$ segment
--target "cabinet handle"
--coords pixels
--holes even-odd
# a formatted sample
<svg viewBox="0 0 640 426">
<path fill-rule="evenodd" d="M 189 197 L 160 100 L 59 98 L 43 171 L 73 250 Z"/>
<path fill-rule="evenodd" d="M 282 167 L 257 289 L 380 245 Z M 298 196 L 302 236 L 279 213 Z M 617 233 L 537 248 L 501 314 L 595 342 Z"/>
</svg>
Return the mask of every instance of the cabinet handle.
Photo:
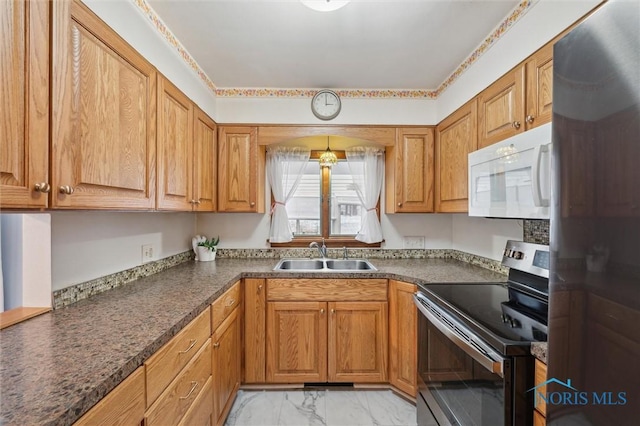
<svg viewBox="0 0 640 426">
<path fill-rule="evenodd" d="M 262 292 L 261 291 L 263 287 L 263 285 L 261 284 L 259 285 L 257 290 L 258 294 Z"/>
<path fill-rule="evenodd" d="M 522 124 L 518 121 L 514 121 L 512 124 L 515 129 L 519 129 L 521 125 Z"/>
<path fill-rule="evenodd" d="M 184 400 L 189 398 L 196 389 L 198 386 L 198 382 L 196 381 L 192 381 L 191 384 L 192 386 L 189 392 L 186 396 L 178 398 L 181 400 Z"/>
<path fill-rule="evenodd" d="M 195 345 L 197 341 L 197 339 L 190 339 L 190 343 L 189 347 L 185 350 L 177 352 L 180 354 L 184 354 L 190 351 Z"/>
<path fill-rule="evenodd" d="M 213 343 L 213 348 L 218 348 L 220 346 L 220 342 Z"/>
<path fill-rule="evenodd" d="M 253 207 L 255 206 L 255 202 L 250 202 L 250 206 Z"/>
<path fill-rule="evenodd" d="M 74 193 L 74 188 L 68 185 L 64 185 L 59 187 L 59 192 L 62 194 L 70 195 Z"/>
<path fill-rule="evenodd" d="M 321 314 L 324 314 L 325 311 L 324 308 L 321 308 L 320 311 Z"/>
<path fill-rule="evenodd" d="M 531 124 L 534 122 L 534 117 L 531 115 L 527 115 L 525 119 L 526 123 Z"/>
<path fill-rule="evenodd" d="M 48 183 L 44 182 L 40 182 L 42 183 L 36 183 L 34 186 L 34 190 L 37 192 L 45 193 L 49 193 L 51 189 L 51 187 Z"/>
<path fill-rule="evenodd" d="M 235 300 L 234 299 L 230 299 L 227 303 L 226 306 L 228 307 L 232 306 L 235 302 Z"/>
<path fill-rule="evenodd" d="M 334 314 L 335 314 L 336 310 L 335 312 L 335 309 L 331 309 L 331 313 Z"/>
<path fill-rule="evenodd" d="M 401 202 L 397 203 L 398 208 L 399 207 L 402 207 L 402 204 L 404 203 Z"/>
</svg>

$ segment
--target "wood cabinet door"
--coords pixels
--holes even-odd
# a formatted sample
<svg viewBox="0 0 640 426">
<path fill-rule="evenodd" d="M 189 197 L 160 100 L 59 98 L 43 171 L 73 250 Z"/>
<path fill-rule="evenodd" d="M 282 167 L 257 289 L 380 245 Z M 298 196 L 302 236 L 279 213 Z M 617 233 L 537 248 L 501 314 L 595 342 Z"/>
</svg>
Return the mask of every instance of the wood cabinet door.
<svg viewBox="0 0 640 426">
<path fill-rule="evenodd" d="M 436 202 L 435 211 L 440 212 L 468 212 L 468 154 L 477 149 L 477 100 L 473 99 L 444 120 L 436 127 L 436 142 L 435 146 L 436 158 L 436 171 L 435 180 L 436 184 L 435 197 Z"/>
<path fill-rule="evenodd" d="M 240 311 L 237 307 L 213 333 L 212 340 L 212 366 L 215 424 L 222 425 L 233 403 L 234 398 L 240 384 L 241 376 L 241 328 Z"/>
<path fill-rule="evenodd" d="M 524 131 L 524 97 L 525 83 L 524 78 L 525 74 L 524 67 L 521 66 L 503 76 L 479 94 L 478 99 L 478 115 L 479 125 L 478 148 L 482 148 Z"/>
<path fill-rule="evenodd" d="M 328 369 L 328 377 L 330 382 L 355 382 L 359 383 L 374 382 L 386 382 L 388 365 L 388 342 L 387 335 L 388 331 L 387 302 L 329 302 Z"/>
<path fill-rule="evenodd" d="M 244 383 L 264 383 L 266 379 L 265 371 L 266 365 L 266 296 L 265 279 L 254 279 L 246 278 L 244 281 L 244 363 Z"/>
<path fill-rule="evenodd" d="M 49 152 L 49 19 L 50 3 L 45 1 L 4 0 L 0 6 L 0 30 L 3 36 L 0 45 L 0 104 L 0 208 L 44 208 L 48 206 L 48 192 L 50 188 L 48 169 Z"/>
<path fill-rule="evenodd" d="M 267 302 L 267 342 L 266 375 L 267 382 L 279 383 L 327 382 L 327 302 Z"/>
<path fill-rule="evenodd" d="M 264 212 L 264 161 L 259 154 L 257 142 L 257 127 L 230 127 L 220 126 L 219 130 L 218 147 L 218 207 L 220 212 Z"/>
<path fill-rule="evenodd" d="M 396 136 L 396 143 L 394 147 L 389 147 L 386 152 L 386 213 L 412 212 L 434 212 L 434 128 L 398 128 Z"/>
<path fill-rule="evenodd" d="M 553 85 L 553 43 L 549 43 L 534 53 L 527 61 L 525 65 L 526 69 L 526 99 L 525 126 L 526 130 L 534 128 L 543 124 L 551 122 L 552 117 Z"/>
<path fill-rule="evenodd" d="M 156 122 L 156 69 L 79 1 L 53 1 L 52 84 L 52 152 L 51 157 L 52 193 L 52 206 L 56 208 L 117 209 L 151 209 L 155 208 Z"/>
<path fill-rule="evenodd" d="M 193 187 L 194 211 L 214 212 L 217 207 L 217 190 L 216 186 L 217 178 L 216 158 L 217 154 L 216 136 L 216 126 L 215 122 L 196 106 L 195 110 L 194 129 L 194 152 L 193 161 L 194 165 L 193 172 Z"/>
<path fill-rule="evenodd" d="M 158 178 L 157 195 L 157 209 L 166 210 L 191 211 L 195 201 L 193 195 L 193 105 L 190 99 L 164 77 L 160 76 L 158 80 L 158 103 L 157 174 Z"/>
<path fill-rule="evenodd" d="M 417 393 L 417 343 L 418 339 L 417 330 L 417 309 L 413 300 L 413 295 L 416 291 L 416 285 L 397 281 L 390 279 L 389 284 L 389 378 L 391 385 L 414 397 Z"/>
</svg>

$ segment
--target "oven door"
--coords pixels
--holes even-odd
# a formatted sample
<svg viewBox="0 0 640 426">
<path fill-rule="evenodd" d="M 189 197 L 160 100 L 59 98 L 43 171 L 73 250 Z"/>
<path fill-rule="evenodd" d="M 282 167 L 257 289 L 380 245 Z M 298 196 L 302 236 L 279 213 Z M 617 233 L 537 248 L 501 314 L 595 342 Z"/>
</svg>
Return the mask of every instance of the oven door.
<svg viewBox="0 0 640 426">
<path fill-rule="evenodd" d="M 467 425 L 490 426 L 512 425 L 512 405 L 511 360 L 501 356 L 487 346 L 468 339 L 471 332 L 451 316 L 436 306 L 419 291 L 413 298 L 419 310 L 418 373 L 419 386 L 418 405 L 418 426 L 433 425 L 435 419 L 440 426 L 451 425 Z"/>
</svg>

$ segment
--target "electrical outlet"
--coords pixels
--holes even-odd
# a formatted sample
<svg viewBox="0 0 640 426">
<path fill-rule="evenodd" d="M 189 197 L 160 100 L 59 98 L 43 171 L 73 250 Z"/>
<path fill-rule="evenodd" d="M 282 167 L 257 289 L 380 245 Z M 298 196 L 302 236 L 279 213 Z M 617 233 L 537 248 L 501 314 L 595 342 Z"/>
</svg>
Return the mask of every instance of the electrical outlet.
<svg viewBox="0 0 640 426">
<path fill-rule="evenodd" d="M 142 263 L 147 263 L 153 261 L 154 257 L 154 248 L 153 244 L 145 244 L 147 245 L 142 245 Z"/>
<path fill-rule="evenodd" d="M 403 248 L 408 249 L 424 249 L 425 245 L 425 237 L 423 236 L 407 236 L 403 237 Z"/>
</svg>

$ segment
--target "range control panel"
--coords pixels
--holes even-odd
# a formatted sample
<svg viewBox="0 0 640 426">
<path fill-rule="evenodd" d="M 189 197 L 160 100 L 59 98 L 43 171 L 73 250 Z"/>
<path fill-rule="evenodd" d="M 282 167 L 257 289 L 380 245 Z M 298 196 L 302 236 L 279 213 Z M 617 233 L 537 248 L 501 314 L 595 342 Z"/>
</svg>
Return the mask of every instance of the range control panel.
<svg viewBox="0 0 640 426">
<path fill-rule="evenodd" d="M 545 245 L 522 242 L 523 241 L 508 240 L 503 253 L 502 264 L 507 267 L 516 269 L 543 277 L 548 278 L 549 274 L 549 265 L 550 261 L 549 246 Z"/>
</svg>

